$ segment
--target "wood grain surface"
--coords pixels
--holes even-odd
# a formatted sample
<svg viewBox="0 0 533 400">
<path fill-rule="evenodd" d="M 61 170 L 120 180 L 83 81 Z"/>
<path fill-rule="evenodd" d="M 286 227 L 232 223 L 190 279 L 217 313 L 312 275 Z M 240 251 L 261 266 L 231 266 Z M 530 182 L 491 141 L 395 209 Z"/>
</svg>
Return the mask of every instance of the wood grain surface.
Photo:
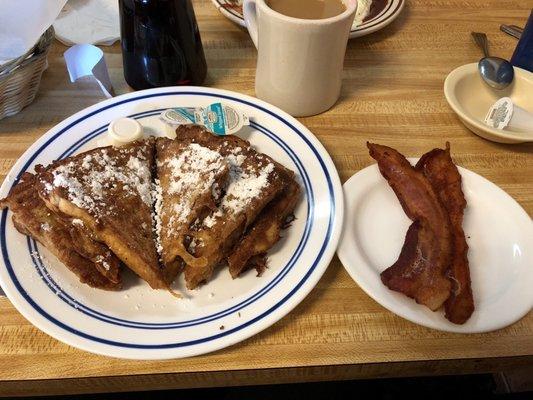
<svg viewBox="0 0 533 400">
<path fill-rule="evenodd" d="M 533 363 L 533 312 L 508 328 L 493 333 L 469 335 L 444 333 L 412 324 L 389 312 L 368 297 L 348 275 L 335 257 L 326 273 L 312 292 L 294 311 L 270 328 L 246 341 L 209 355 L 179 360 L 157 361 L 137 361 L 113 359 L 86 353 L 63 344 L 36 329 L 17 312 L 6 298 L 0 298 L 0 395 L 66 393 L 284 382 L 330 379 L 501 371 Z M 321 115 L 300 119 L 322 142 L 333 158 L 343 182 L 358 170 L 372 163 L 365 147 L 366 139 L 393 146 L 408 156 L 417 156 L 450 140 L 455 162 L 486 177 L 509 193 L 532 215 L 533 211 L 533 145 L 502 145 L 483 140 L 466 129 L 447 105 L 442 89 L 446 74 L 459 65 L 479 60 L 481 54 L 468 35 L 473 30 L 487 32 L 493 55 L 509 58 L 517 41 L 499 31 L 500 23 L 523 25 L 533 5 L 533 0 L 408 0 L 403 13 L 388 27 L 372 35 L 350 41 L 347 50 L 341 99 L 332 109 Z M 0 179 L 4 178 L 18 157 L 41 135 L 68 116 L 103 99 L 100 89 L 89 81 L 70 84 L 62 56 L 66 48 L 56 41 L 49 57 L 49 68 L 43 75 L 41 87 L 34 103 L 15 116 L 0 121 Z M 194 1 L 209 69 L 206 85 L 253 95 L 256 51 L 246 31 L 225 19 L 208 0 Z M 103 47 L 117 95 L 129 91 L 122 74 L 120 47 Z"/>
</svg>

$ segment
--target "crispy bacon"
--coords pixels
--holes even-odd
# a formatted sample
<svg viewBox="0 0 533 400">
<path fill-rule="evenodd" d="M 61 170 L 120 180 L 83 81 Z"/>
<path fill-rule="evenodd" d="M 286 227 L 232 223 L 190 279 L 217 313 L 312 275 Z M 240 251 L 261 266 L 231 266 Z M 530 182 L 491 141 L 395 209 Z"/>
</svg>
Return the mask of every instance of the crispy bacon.
<svg viewBox="0 0 533 400">
<path fill-rule="evenodd" d="M 452 232 L 453 250 L 451 263 L 447 273 L 452 285 L 451 295 L 445 303 L 445 315 L 447 319 L 456 324 L 462 324 L 466 322 L 474 311 L 474 305 L 467 254 L 468 248 L 462 226 L 466 201 L 461 186 L 461 177 L 450 155 L 450 147 L 448 142 L 445 149 L 435 149 L 423 155 L 417 164 L 416 169 L 422 172 L 427 177 L 446 210 L 450 218 Z"/>
<path fill-rule="evenodd" d="M 407 216 L 414 221 L 407 233 L 404 245 L 396 263 L 380 274 L 382 281 L 389 289 L 401 292 L 433 310 L 440 308 L 450 295 L 451 289 L 451 283 L 445 274 L 450 264 L 452 249 L 452 239 L 449 217 L 434 191 L 429 181 L 421 172 L 414 169 L 402 154 L 391 148 L 375 144 L 367 143 L 371 156 L 377 161 L 380 171 L 396 194 Z"/>
</svg>

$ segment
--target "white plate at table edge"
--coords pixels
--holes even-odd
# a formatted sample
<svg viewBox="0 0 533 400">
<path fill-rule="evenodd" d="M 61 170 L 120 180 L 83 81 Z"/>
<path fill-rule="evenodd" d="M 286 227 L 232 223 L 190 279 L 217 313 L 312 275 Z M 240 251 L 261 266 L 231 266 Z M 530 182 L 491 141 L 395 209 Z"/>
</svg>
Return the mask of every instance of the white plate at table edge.
<svg viewBox="0 0 533 400">
<path fill-rule="evenodd" d="M 395 20 L 404 8 L 406 0 L 390 0 L 382 11 L 375 17 L 370 20 L 363 22 L 361 25 L 351 28 L 349 38 L 351 39 L 364 36 L 375 32 L 385 27 Z M 246 25 L 242 14 L 230 8 L 224 7 L 224 5 L 229 4 L 226 0 L 211 0 L 214 6 L 227 18 L 241 27 L 246 28 Z"/>
<path fill-rule="evenodd" d="M 393 313 L 416 324 L 443 331 L 463 333 L 482 333 L 504 328 L 523 318 L 533 308 L 533 293 L 530 289 L 533 285 L 533 270 L 526 268 L 533 266 L 533 225 L 526 211 L 507 193 L 485 178 L 465 168 L 458 167 L 463 181 L 463 191 L 468 202 L 463 225 L 469 246 L 469 258 L 476 311 L 464 325 L 456 325 L 445 319 L 442 311 L 433 312 L 404 295 L 390 290 L 381 282 L 379 273 L 395 262 L 403 245 L 406 231 L 411 222 L 404 213 L 396 196 L 380 173 L 376 163 L 357 172 L 343 186 L 345 197 L 345 220 L 337 254 L 346 271 L 362 290 L 378 303 Z M 482 215 L 486 215 L 480 209 L 484 199 L 486 203 L 495 202 L 488 207 L 503 207 L 506 213 L 516 218 L 510 224 L 514 226 L 519 225 L 524 231 L 519 235 L 526 244 L 521 248 L 513 248 L 513 252 L 522 251 L 521 273 L 526 275 L 514 281 L 516 292 L 514 297 L 508 287 L 502 299 L 491 300 L 504 302 L 490 308 L 484 305 L 488 300 L 481 301 L 477 295 L 480 291 L 484 292 L 497 290 L 493 277 L 487 276 L 495 271 L 485 271 L 484 275 L 479 269 L 488 266 L 500 265 L 500 273 L 504 274 L 502 268 L 511 267 L 511 263 L 479 263 L 484 257 L 479 251 L 482 233 L 477 236 L 470 225 L 478 223 Z M 363 208 L 366 212 L 362 219 L 366 221 L 368 237 L 363 239 L 358 233 L 356 218 L 360 215 L 354 208 Z M 386 254 L 383 262 L 371 262 L 377 258 L 376 251 Z M 388 225 L 392 229 L 386 230 L 383 222 L 387 220 L 393 220 Z M 368 220 L 379 221 L 373 226 L 369 226 Z M 417 162 L 418 158 L 408 158 L 413 165 Z M 373 240 L 379 249 L 371 249 Z M 482 192 L 491 195 L 480 198 Z M 495 315 L 491 315 L 493 311 L 500 311 Z M 509 222 L 505 228 L 510 229 Z M 493 249 L 485 249 L 489 252 Z"/>
<path fill-rule="evenodd" d="M 217 312 L 210 314 L 206 311 L 197 324 L 193 314 L 187 321 L 154 323 L 135 320 L 124 327 L 120 314 L 103 315 L 98 308 L 95 315 L 83 312 L 55 294 L 45 293 L 43 287 L 52 291 L 53 287 L 38 280 L 35 288 L 25 276 L 22 258 L 32 257 L 33 250 L 28 239 L 28 256 L 20 251 L 20 243 L 13 241 L 12 237 L 25 238 L 10 225 L 11 212 L 1 211 L 0 231 L 2 262 L 0 266 L 0 283 L 6 294 L 18 311 L 38 328 L 57 339 L 75 347 L 98 354 L 122 358 L 141 359 L 170 359 L 203 354 L 227 347 L 250 337 L 269 327 L 287 314 L 307 296 L 323 274 L 335 252 L 342 228 L 343 216 L 343 195 L 338 173 L 328 153 L 312 133 L 295 119 L 273 106 L 252 97 L 224 90 L 194 87 L 170 87 L 130 93 L 107 100 L 82 110 L 52 128 L 32 145 L 19 159 L 10 171 L 0 189 L 0 197 L 6 196 L 14 178 L 27 165 L 30 171 L 35 164 L 48 151 L 56 153 L 64 149 L 51 151 L 49 147 L 55 136 L 69 142 L 77 140 L 71 148 L 86 138 L 92 137 L 91 144 L 99 136 L 90 136 L 106 129 L 109 120 L 106 114 L 135 104 L 137 114 L 150 114 L 149 110 L 163 106 L 168 109 L 170 101 L 174 106 L 196 106 L 200 104 L 180 104 L 180 99 L 197 99 L 201 105 L 223 100 L 256 114 L 258 128 L 252 134 L 262 143 L 270 143 L 286 159 L 293 160 L 298 167 L 297 173 L 302 173 L 309 182 L 303 183 L 306 201 L 299 208 L 311 210 L 311 219 L 305 210 L 301 229 L 294 226 L 289 229 L 301 230 L 301 237 L 295 239 L 294 253 L 278 274 L 257 286 L 250 293 L 236 298 L 240 303 L 251 302 L 239 309 L 229 300 L 231 313 L 213 308 Z M 13 261 L 13 266 L 8 272 L 9 256 L 15 251 L 22 256 Z M 152 336 L 165 339 L 156 345 L 150 342 Z M 290 256 L 281 248 L 279 258 L 283 260 Z M 258 129 L 274 130 L 274 136 L 269 136 Z M 198 331 L 206 332 L 207 337 L 195 338 Z M 89 127 L 101 126 L 90 134 L 85 133 Z M 144 328 L 170 324 L 173 328 Z M 309 189 L 315 206 L 309 206 Z M 61 308 L 61 312 L 55 311 L 48 304 Z M 125 343 L 115 337 L 132 339 Z M 139 332 L 149 332 L 150 336 L 140 336 Z M 318 205 L 324 206 L 326 199 L 327 203 L 318 214 Z M 192 330 L 187 324 L 194 321 Z M 69 277 L 66 269 L 62 277 Z M 306 157 L 302 163 L 300 159 L 302 154 Z M 142 109 L 143 102 L 147 103 L 146 109 Z M 41 147 L 46 149 L 38 156 Z M 96 311 L 80 303 L 90 311 Z M 270 126 L 262 126 L 266 121 Z"/>
</svg>

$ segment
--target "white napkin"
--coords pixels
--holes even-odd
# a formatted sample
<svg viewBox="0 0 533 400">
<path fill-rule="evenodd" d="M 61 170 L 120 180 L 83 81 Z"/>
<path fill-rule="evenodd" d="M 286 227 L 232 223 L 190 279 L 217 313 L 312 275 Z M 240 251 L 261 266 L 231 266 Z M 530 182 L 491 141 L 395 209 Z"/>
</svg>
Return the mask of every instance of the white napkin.
<svg viewBox="0 0 533 400">
<path fill-rule="evenodd" d="M 43 33 L 50 27 L 65 4 L 67 0 L 0 0 L 0 64 L 21 56 L 33 47 Z"/>
<path fill-rule="evenodd" d="M 88 76 L 94 79 L 100 86 L 104 94 L 108 98 L 114 96 L 114 91 L 109 76 L 103 52 L 97 47 L 87 44 L 80 44 L 70 48 L 64 53 L 64 57 L 71 82 L 74 82 L 80 78 Z"/>
<path fill-rule="evenodd" d="M 69 0 L 54 23 L 56 38 L 67 45 L 80 44 L 90 44 L 111 45 L 120 38 L 120 32 L 118 0 Z"/>
</svg>

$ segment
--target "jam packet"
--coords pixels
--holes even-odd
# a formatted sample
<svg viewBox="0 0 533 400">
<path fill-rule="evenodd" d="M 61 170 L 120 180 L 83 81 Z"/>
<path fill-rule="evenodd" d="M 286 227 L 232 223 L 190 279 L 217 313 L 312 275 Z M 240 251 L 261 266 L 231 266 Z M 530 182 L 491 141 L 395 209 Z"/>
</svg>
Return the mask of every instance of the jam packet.
<svg viewBox="0 0 533 400">
<path fill-rule="evenodd" d="M 223 103 L 214 103 L 206 107 L 199 107 L 195 108 L 185 107 L 174 108 L 165 110 L 160 114 L 160 118 L 166 123 L 173 126 L 181 125 L 194 124 L 202 125 L 208 130 L 220 136 L 229 135 L 237 133 L 241 128 L 250 124 L 250 120 L 246 115 L 232 107 Z"/>
</svg>

